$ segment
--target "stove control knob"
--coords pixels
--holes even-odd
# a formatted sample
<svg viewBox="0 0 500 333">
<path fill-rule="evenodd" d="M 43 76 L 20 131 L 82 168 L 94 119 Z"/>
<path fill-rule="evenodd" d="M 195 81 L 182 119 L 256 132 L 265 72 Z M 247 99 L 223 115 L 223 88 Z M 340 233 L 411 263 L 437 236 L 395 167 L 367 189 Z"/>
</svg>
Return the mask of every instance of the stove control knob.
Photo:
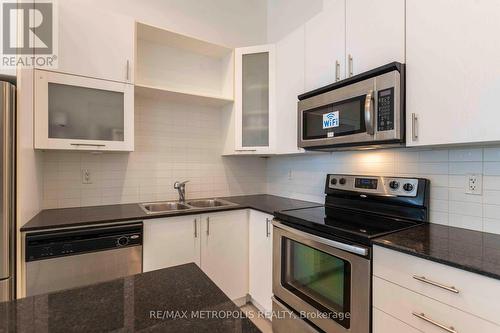
<svg viewBox="0 0 500 333">
<path fill-rule="evenodd" d="M 340 178 L 339 183 L 341 185 L 345 185 L 346 183 L 346 179 L 344 178 Z"/>
<path fill-rule="evenodd" d="M 411 192 L 414 188 L 414 187 L 411 183 L 407 183 L 403 185 L 403 189 L 407 192 Z"/>
<path fill-rule="evenodd" d="M 331 178 L 330 182 L 332 186 L 333 185 L 336 185 L 337 183 L 337 179 L 335 178 Z"/>
<path fill-rule="evenodd" d="M 398 181 L 392 180 L 394 181 L 390 181 L 389 186 L 392 190 L 396 190 L 398 189 L 400 185 Z"/>
</svg>

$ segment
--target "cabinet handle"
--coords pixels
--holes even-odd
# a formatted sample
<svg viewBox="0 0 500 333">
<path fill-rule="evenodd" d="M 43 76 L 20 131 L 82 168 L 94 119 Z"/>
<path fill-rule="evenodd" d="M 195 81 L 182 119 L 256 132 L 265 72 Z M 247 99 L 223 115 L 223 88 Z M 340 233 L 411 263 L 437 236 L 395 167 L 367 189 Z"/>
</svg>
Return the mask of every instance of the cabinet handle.
<svg viewBox="0 0 500 333">
<path fill-rule="evenodd" d="M 131 61 L 127 60 L 126 69 L 126 80 L 129 81 L 130 79 L 130 62 Z"/>
<path fill-rule="evenodd" d="M 255 152 L 258 150 L 254 149 L 235 149 L 236 152 Z"/>
<path fill-rule="evenodd" d="M 427 322 L 442 329 L 447 332 L 452 333 L 457 333 L 453 326 L 448 327 L 444 325 L 439 323 L 432 319 L 427 317 L 424 313 L 420 313 L 412 312 L 412 313 L 414 316 Z"/>
<path fill-rule="evenodd" d="M 421 276 L 413 275 L 413 278 L 424 283 L 425 283 L 438 287 L 457 294 L 459 293 L 459 290 L 457 289 L 453 286 L 447 286 L 437 282 L 435 282 L 426 278 L 425 276 Z"/>
<path fill-rule="evenodd" d="M 195 217 L 194 222 L 194 237 L 196 238 L 198 237 L 197 226 L 197 220 Z"/>
<path fill-rule="evenodd" d="M 272 221 L 268 218 L 266 218 L 266 237 L 269 238 L 270 236 L 270 221 Z"/>
<path fill-rule="evenodd" d="M 207 228 L 206 233 L 208 237 L 210 234 L 210 217 L 208 217 L 206 218 L 207 224 Z"/>
<path fill-rule="evenodd" d="M 72 143 L 69 145 L 76 146 L 81 146 L 98 147 L 104 147 L 107 145 L 103 144 L 92 144 L 76 143 Z"/>
<path fill-rule="evenodd" d="M 337 60 L 336 59 L 335 66 L 335 80 L 336 82 L 340 80 L 340 62 Z"/>
<path fill-rule="evenodd" d="M 417 140 L 418 138 L 418 116 L 416 113 L 412 113 L 412 140 Z"/>
<path fill-rule="evenodd" d="M 349 54 L 348 57 L 348 71 L 349 77 L 352 77 L 353 75 L 353 58 L 351 54 Z"/>
</svg>

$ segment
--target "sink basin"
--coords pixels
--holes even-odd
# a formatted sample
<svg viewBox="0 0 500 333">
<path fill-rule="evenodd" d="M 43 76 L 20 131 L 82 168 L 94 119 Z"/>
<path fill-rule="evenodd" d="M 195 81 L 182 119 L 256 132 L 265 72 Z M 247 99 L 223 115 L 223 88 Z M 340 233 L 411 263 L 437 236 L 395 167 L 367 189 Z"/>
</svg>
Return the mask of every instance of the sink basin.
<svg viewBox="0 0 500 333">
<path fill-rule="evenodd" d="M 192 200 L 184 203 L 184 202 L 173 201 L 169 202 L 163 202 L 143 203 L 138 205 L 148 214 L 153 214 L 173 212 L 192 210 L 199 210 L 204 208 L 206 209 L 229 206 L 237 205 L 231 202 L 219 199 L 203 199 L 201 200 Z"/>
<path fill-rule="evenodd" d="M 235 205 L 235 204 L 224 200 L 216 199 L 208 199 L 204 200 L 194 200 L 187 202 L 187 204 L 193 207 L 200 208 L 211 208 L 227 206 Z"/>
<path fill-rule="evenodd" d="M 150 203 L 140 204 L 140 206 L 146 213 L 150 214 L 155 213 L 159 213 L 177 211 L 190 209 L 192 208 L 187 205 L 182 203 L 176 202 L 160 202 L 156 203 Z"/>
</svg>

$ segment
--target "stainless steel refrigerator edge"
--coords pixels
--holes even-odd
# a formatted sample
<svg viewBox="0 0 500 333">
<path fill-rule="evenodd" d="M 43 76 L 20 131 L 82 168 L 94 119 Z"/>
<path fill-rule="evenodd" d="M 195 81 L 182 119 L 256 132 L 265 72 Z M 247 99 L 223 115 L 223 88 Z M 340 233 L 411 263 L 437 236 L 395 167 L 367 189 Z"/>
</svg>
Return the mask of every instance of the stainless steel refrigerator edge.
<svg viewBox="0 0 500 333">
<path fill-rule="evenodd" d="M 7 301 L 13 299 L 15 295 L 15 280 L 14 276 L 15 268 L 15 253 L 14 249 L 15 241 L 15 179 L 14 175 L 15 171 L 15 98 L 16 90 L 14 85 L 8 82 L 0 81 L 0 108 L 2 112 L 0 119 L 0 144 L 1 156 L 0 171 L 1 175 L 0 180 L 1 195 L 0 202 L 0 215 L 1 215 L 0 228 L 0 301 Z"/>
</svg>

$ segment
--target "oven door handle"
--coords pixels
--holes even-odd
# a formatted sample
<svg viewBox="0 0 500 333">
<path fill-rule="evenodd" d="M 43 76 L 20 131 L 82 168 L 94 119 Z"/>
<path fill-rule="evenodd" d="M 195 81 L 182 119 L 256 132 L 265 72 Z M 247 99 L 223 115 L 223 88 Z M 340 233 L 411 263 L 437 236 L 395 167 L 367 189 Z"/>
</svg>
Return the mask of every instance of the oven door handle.
<svg viewBox="0 0 500 333">
<path fill-rule="evenodd" d="M 276 227 L 284 230 L 293 234 L 307 239 L 312 240 L 325 245 L 348 252 L 364 256 L 368 256 L 369 250 L 368 248 L 363 247 L 355 245 L 347 244 L 340 242 L 328 239 L 298 230 L 294 228 L 287 226 L 275 219 L 273 219 L 272 224 Z"/>
<path fill-rule="evenodd" d="M 370 90 L 366 96 L 365 101 L 364 110 L 364 114 L 365 126 L 367 134 L 372 135 L 374 135 L 374 103 L 374 91 Z"/>
</svg>

